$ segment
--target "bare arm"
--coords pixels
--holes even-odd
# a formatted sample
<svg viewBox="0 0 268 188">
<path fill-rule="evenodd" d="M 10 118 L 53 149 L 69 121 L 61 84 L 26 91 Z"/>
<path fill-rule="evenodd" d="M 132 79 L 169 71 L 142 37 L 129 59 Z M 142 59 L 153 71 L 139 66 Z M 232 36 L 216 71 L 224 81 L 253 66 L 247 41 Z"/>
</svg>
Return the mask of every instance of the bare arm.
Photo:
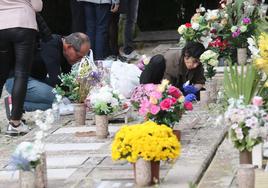
<svg viewBox="0 0 268 188">
<path fill-rule="evenodd" d="M 42 0 L 30 0 L 30 2 L 32 6 L 35 11 L 36 12 L 40 12 L 42 10 L 43 4 Z"/>
</svg>

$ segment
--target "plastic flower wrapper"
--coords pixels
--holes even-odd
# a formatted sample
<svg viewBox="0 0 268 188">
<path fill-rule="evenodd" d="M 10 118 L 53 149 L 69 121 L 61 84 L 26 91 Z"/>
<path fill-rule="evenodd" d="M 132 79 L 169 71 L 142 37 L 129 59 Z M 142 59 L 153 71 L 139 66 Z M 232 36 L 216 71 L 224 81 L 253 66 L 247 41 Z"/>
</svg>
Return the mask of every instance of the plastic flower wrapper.
<svg viewBox="0 0 268 188">
<path fill-rule="evenodd" d="M 15 151 L 12 155 L 11 157 L 10 164 L 11 168 L 15 170 L 16 169 L 27 171 L 30 171 L 34 169 L 40 162 L 40 158 L 43 151 L 42 150 L 39 146 L 30 142 L 21 142 L 17 147 Z"/>
<path fill-rule="evenodd" d="M 87 100 L 88 100 L 88 107 L 92 110 L 98 115 L 106 115 L 111 114 L 120 110 L 123 104 L 125 98 L 117 91 L 107 85 L 100 88 L 96 88 L 90 92 L 90 93 Z"/>
<path fill-rule="evenodd" d="M 151 57 L 145 56 L 147 55 L 142 55 L 140 59 L 138 61 L 137 65 L 139 69 L 143 71 L 150 61 Z"/>
<path fill-rule="evenodd" d="M 262 98 L 258 97 L 253 97 L 252 104 L 248 105 L 244 105 L 242 97 L 237 102 L 234 98 L 230 100 L 230 105 L 225 113 L 225 121 L 230 128 L 229 131 L 229 136 L 235 147 L 240 151 L 246 151 L 244 150 L 251 151 L 254 146 L 262 142 L 267 137 L 268 115 L 262 108 L 263 103 Z"/>
<path fill-rule="evenodd" d="M 126 160 L 132 163 L 136 162 L 139 158 L 143 158 L 145 160 L 149 161 L 172 160 L 176 159 L 180 155 L 181 151 L 181 146 L 176 137 L 172 132 L 172 129 L 163 125 L 159 125 L 152 121 L 148 121 L 142 124 L 130 125 L 123 126 L 117 133 L 114 140 L 112 144 L 112 160 Z"/>
</svg>

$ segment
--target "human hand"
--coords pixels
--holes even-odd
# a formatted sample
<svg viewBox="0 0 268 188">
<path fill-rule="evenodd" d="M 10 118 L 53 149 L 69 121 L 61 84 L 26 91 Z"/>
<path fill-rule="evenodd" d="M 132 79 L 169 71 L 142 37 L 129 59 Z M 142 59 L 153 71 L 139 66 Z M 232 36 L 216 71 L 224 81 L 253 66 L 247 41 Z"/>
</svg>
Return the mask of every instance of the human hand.
<svg viewBox="0 0 268 188">
<path fill-rule="evenodd" d="M 111 12 L 115 13 L 116 12 L 117 12 L 119 8 L 119 4 L 112 4 L 111 8 Z"/>
<path fill-rule="evenodd" d="M 191 102 L 196 100 L 196 95 L 192 94 L 189 94 L 185 96 L 185 101 Z"/>
<path fill-rule="evenodd" d="M 192 94 L 190 93 L 195 94 L 198 92 L 198 91 L 199 90 L 192 85 L 189 85 L 183 84 L 183 89 L 186 94 Z"/>
</svg>

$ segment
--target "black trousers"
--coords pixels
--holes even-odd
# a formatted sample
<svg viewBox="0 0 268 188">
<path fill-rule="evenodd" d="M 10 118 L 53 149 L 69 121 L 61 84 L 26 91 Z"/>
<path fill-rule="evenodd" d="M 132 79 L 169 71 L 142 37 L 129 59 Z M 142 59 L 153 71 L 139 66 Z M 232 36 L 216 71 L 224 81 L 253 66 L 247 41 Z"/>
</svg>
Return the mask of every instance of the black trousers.
<svg viewBox="0 0 268 188">
<path fill-rule="evenodd" d="M 85 16 L 83 4 L 82 2 L 78 2 L 77 0 L 70 0 L 70 5 L 72 17 L 72 32 L 80 32 L 85 33 L 86 31 Z"/>
<path fill-rule="evenodd" d="M 109 22 L 109 31 L 108 35 L 109 49 L 109 55 L 113 55 L 115 56 L 119 55 L 118 39 L 119 21 L 120 17 L 120 13 L 111 13 L 110 19 Z"/>
<path fill-rule="evenodd" d="M 26 93 L 28 79 L 33 59 L 35 45 L 36 35 L 37 31 L 32 29 L 22 28 L 12 28 L 8 29 L 0 30 L 0 97 L 1 97 L 4 84 L 9 75 L 10 71 L 14 69 L 14 85 L 12 91 L 12 105 L 11 120 L 20 120 L 22 115 L 23 110 L 23 106 Z"/>
</svg>

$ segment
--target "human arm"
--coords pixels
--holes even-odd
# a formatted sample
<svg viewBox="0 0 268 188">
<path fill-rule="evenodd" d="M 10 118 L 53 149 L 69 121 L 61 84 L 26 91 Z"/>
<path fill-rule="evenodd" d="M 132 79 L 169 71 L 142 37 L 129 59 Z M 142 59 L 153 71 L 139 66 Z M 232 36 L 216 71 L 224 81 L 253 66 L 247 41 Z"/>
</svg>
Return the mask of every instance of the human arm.
<svg viewBox="0 0 268 188">
<path fill-rule="evenodd" d="M 40 12 L 41 11 L 43 7 L 43 3 L 42 0 L 30 0 L 30 2 L 32 6 L 32 7 L 35 11 L 36 12 Z"/>
<path fill-rule="evenodd" d="M 115 13 L 116 12 L 118 11 L 119 7 L 120 0 L 112 0 L 111 12 Z"/>
</svg>

